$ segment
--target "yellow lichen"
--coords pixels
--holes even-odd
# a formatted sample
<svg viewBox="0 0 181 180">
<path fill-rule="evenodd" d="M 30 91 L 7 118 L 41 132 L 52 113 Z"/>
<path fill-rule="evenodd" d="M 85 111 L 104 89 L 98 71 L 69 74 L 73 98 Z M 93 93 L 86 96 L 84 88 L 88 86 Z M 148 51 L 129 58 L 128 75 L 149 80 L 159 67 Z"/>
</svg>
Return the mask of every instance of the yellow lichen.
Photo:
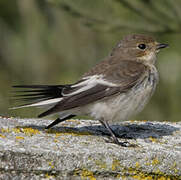
<svg viewBox="0 0 181 180">
<path fill-rule="evenodd" d="M 56 176 L 50 175 L 47 173 L 46 172 L 45 177 L 49 179 L 52 178 L 54 178 Z"/>
<path fill-rule="evenodd" d="M 142 173 L 140 173 L 138 174 L 133 176 L 134 179 L 139 180 L 153 180 L 153 177 L 151 176 L 146 176 Z"/>
<path fill-rule="evenodd" d="M 141 167 L 140 166 L 139 162 L 136 162 L 135 167 L 137 168 Z"/>
<path fill-rule="evenodd" d="M 137 121 L 135 120 L 132 119 L 132 120 L 129 121 L 132 122 L 132 123 Z"/>
<path fill-rule="evenodd" d="M 60 142 L 56 139 L 54 139 L 54 141 L 55 143 Z"/>
<path fill-rule="evenodd" d="M 174 169 L 174 172 L 177 173 L 178 173 L 178 169 Z"/>
<path fill-rule="evenodd" d="M 180 177 L 175 176 L 171 177 L 173 176 L 165 176 L 164 173 L 163 173 L 158 169 L 155 171 L 154 172 L 151 176 L 151 174 L 148 174 L 137 169 L 129 167 L 131 168 L 122 170 L 122 172 L 126 175 L 121 176 L 122 179 L 127 179 L 128 176 L 127 175 L 128 173 L 130 178 L 131 176 L 133 179 L 140 180 L 153 180 L 157 179 L 158 180 L 162 180 L 181 179 Z M 159 161 L 155 159 L 155 162 L 154 163 L 158 164 L 159 162 Z"/>
<path fill-rule="evenodd" d="M 11 130 L 16 133 L 20 133 L 21 132 L 19 128 L 12 128 Z"/>
<path fill-rule="evenodd" d="M 178 173 L 178 169 L 175 167 L 177 167 L 177 163 L 175 161 L 171 167 L 172 170 L 176 173 Z"/>
<path fill-rule="evenodd" d="M 80 170 L 79 169 L 75 169 L 74 172 L 74 176 L 78 176 L 80 172 Z"/>
<path fill-rule="evenodd" d="M 41 133 L 40 132 L 39 130 L 31 128 L 27 127 L 29 128 L 21 128 L 21 131 L 27 135 L 30 136 L 37 134 Z"/>
<path fill-rule="evenodd" d="M 156 165 L 160 164 L 160 161 L 159 160 L 155 158 L 155 159 L 152 160 L 152 165 Z"/>
<path fill-rule="evenodd" d="M 162 174 L 162 173 L 159 168 L 155 171 L 153 171 L 157 174 Z"/>
<path fill-rule="evenodd" d="M 120 168 L 120 161 L 116 159 L 114 159 L 112 163 L 112 171 L 115 171 L 119 166 Z"/>
<path fill-rule="evenodd" d="M 80 122 L 74 119 L 70 119 L 66 121 L 69 122 Z"/>
<path fill-rule="evenodd" d="M 0 135 L 1 138 L 5 138 L 5 136 L 1 134 Z"/>
<path fill-rule="evenodd" d="M 84 179 L 89 178 L 89 180 L 96 180 L 96 179 L 93 174 L 94 173 L 88 170 L 84 169 L 81 171 L 81 179 Z"/>
<path fill-rule="evenodd" d="M 150 162 L 146 162 L 145 164 L 146 166 L 150 166 L 151 163 Z"/>
<path fill-rule="evenodd" d="M 19 127 L 17 128 L 8 129 L 10 128 L 5 129 L 3 128 L 2 127 L 1 132 L 5 133 L 9 132 L 7 133 L 12 132 L 13 132 L 17 134 L 19 133 L 23 133 L 29 136 L 31 136 L 38 133 L 39 135 L 40 132 L 36 129 L 30 128 L 28 127 L 20 128 Z"/>
<path fill-rule="evenodd" d="M 85 169 L 78 169 L 74 170 L 74 176 L 79 176 L 79 174 L 82 180 L 86 179 L 87 180 L 87 179 L 92 180 L 96 180 L 95 176 L 94 178 L 94 173 L 93 172 L 88 170 L 84 168 Z"/>
<path fill-rule="evenodd" d="M 1 132 L 4 133 L 9 133 L 10 131 L 10 129 L 8 128 L 4 129 L 6 128 L 1 128 Z"/>
<path fill-rule="evenodd" d="M 49 164 L 49 165 L 52 169 L 56 166 L 54 166 L 52 161 L 51 161 L 47 163 Z"/>
<path fill-rule="evenodd" d="M 107 168 L 107 166 L 106 162 L 100 161 L 101 160 L 96 160 L 95 162 L 97 166 L 98 166 L 103 169 Z"/>
<path fill-rule="evenodd" d="M 118 172 L 117 175 L 115 177 L 119 179 L 128 179 L 128 177 L 131 177 L 136 180 L 168 180 L 175 179 L 173 180 L 180 179 L 181 179 L 181 177 L 175 176 L 165 176 L 159 169 L 152 174 L 148 174 L 137 169 L 129 167 L 131 168 L 127 169 L 122 169 L 120 173 L 124 175 L 120 175 Z M 83 179 L 96 180 L 96 178 L 94 176 L 93 172 L 90 171 L 85 169 L 81 170 L 78 169 L 74 171 L 74 176 L 78 176 L 80 175 L 82 180 Z M 112 169 L 116 169 L 117 165 L 116 167 L 115 164 L 119 165 L 120 168 L 120 162 L 117 160 L 113 163 L 115 167 Z"/>
<path fill-rule="evenodd" d="M 120 179 L 121 175 L 120 174 L 116 174 L 118 175 L 115 177 Z"/>
<path fill-rule="evenodd" d="M 18 136 L 16 136 L 17 141 L 18 140 L 20 140 L 24 139 L 24 137 Z"/>
<path fill-rule="evenodd" d="M 159 142 L 158 139 L 157 139 L 153 137 L 149 137 L 149 140 L 154 143 L 158 143 Z"/>
<path fill-rule="evenodd" d="M 178 165 L 176 164 L 178 163 L 174 162 L 172 167 L 174 168 Z"/>
<path fill-rule="evenodd" d="M 56 133 L 55 136 L 55 138 L 57 138 L 63 134 L 61 133 Z"/>
</svg>

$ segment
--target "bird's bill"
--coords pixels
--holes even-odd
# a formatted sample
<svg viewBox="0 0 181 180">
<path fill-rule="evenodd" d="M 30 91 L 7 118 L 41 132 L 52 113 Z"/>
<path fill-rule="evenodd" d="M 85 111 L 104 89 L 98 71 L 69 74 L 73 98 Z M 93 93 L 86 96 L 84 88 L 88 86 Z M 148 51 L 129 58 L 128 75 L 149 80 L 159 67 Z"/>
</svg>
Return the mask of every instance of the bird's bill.
<svg viewBox="0 0 181 180">
<path fill-rule="evenodd" d="M 165 48 L 169 46 L 168 44 L 158 43 L 156 47 L 157 50 L 161 50 L 159 49 Z"/>
</svg>

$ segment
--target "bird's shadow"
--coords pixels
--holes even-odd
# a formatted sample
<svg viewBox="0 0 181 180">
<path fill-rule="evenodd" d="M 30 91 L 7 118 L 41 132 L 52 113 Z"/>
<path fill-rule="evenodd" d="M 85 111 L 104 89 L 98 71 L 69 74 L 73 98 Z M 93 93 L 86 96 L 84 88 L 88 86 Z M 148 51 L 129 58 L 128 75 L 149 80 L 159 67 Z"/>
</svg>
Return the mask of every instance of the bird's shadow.
<svg viewBox="0 0 181 180">
<path fill-rule="evenodd" d="M 173 134 L 173 132 L 180 130 L 180 128 L 172 126 L 172 125 L 160 123 L 156 123 L 146 122 L 143 124 L 142 122 L 141 124 L 135 123 L 130 124 L 126 125 L 125 124 L 121 125 L 112 125 L 111 127 L 112 129 L 115 133 L 117 137 L 127 139 L 145 139 L 151 137 L 156 138 L 160 138 L 164 136 L 168 136 Z M 24 128 L 30 128 L 44 132 L 51 133 L 49 134 L 64 133 L 68 133 L 76 135 L 91 135 L 106 136 L 110 136 L 109 132 L 101 125 L 97 125 L 78 127 L 56 126 L 48 130 L 45 129 L 46 126 L 43 126 L 31 125 L 31 124 L 27 126 L 19 126 L 17 127 Z"/>
</svg>

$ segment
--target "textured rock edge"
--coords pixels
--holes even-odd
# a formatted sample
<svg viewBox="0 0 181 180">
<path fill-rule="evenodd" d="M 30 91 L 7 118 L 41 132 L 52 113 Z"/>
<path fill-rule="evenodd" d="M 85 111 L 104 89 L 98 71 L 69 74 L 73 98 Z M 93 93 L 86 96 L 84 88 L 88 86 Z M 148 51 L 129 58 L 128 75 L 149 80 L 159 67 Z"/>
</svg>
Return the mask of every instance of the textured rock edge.
<svg viewBox="0 0 181 180">
<path fill-rule="evenodd" d="M 126 140 L 138 146 L 125 148 L 111 143 L 106 143 L 107 136 L 105 136 L 106 132 L 96 121 L 84 120 L 70 120 L 49 131 L 44 130 L 45 125 L 51 122 L 50 120 L 27 119 L 9 118 L 1 118 L 0 133 L 1 142 L 0 149 L 0 178 L 9 179 L 17 177 L 21 179 L 26 179 L 33 178 L 37 179 L 42 178 L 54 179 L 58 178 L 71 179 L 79 179 L 112 178 L 116 179 L 125 178 L 148 178 L 152 179 L 159 178 L 181 179 L 181 123 L 155 122 L 144 122 L 132 121 L 124 122 L 119 126 L 111 126 L 120 136 L 125 136 Z"/>
</svg>

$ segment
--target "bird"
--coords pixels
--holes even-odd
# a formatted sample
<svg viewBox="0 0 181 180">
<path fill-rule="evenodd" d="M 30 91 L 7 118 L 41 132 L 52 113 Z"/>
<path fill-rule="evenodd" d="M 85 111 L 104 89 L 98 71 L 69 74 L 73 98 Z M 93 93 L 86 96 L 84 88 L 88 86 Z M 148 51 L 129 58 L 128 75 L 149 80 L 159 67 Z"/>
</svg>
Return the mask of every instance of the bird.
<svg viewBox="0 0 181 180">
<path fill-rule="evenodd" d="M 129 34 L 122 38 L 112 50 L 108 56 L 98 63 L 86 73 L 76 82 L 71 84 L 57 85 L 17 85 L 12 87 L 18 88 L 18 92 L 22 93 L 15 95 L 22 100 L 29 102 L 14 108 L 37 107 L 49 108 L 37 116 L 40 118 L 50 115 L 57 114 L 60 116 L 45 128 L 47 129 L 51 128 L 59 123 L 67 120 L 79 115 L 84 115 L 89 116 L 98 121 L 108 130 L 113 143 L 125 146 L 125 142 L 120 142 L 110 125 L 111 124 L 127 120 L 131 117 L 142 111 L 154 92 L 159 80 L 159 76 L 158 71 L 155 65 L 157 60 L 157 53 L 163 48 L 169 46 L 166 44 L 157 42 L 153 37 L 143 34 Z"/>
</svg>

